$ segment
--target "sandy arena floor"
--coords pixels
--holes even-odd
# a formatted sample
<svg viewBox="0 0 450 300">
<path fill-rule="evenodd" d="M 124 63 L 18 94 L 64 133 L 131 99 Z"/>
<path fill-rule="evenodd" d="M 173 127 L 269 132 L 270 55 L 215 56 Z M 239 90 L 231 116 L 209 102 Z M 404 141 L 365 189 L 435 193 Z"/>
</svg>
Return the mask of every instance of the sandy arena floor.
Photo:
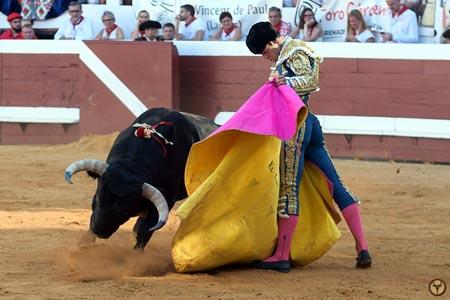
<svg viewBox="0 0 450 300">
<path fill-rule="evenodd" d="M 354 242 L 344 223 L 340 224 L 343 236 L 325 256 L 307 267 L 296 268 L 287 274 L 243 268 L 223 268 L 212 272 L 186 275 L 174 273 L 170 257 L 170 242 L 178 224 L 173 214 L 167 226 L 155 235 L 144 253 L 134 253 L 131 230 L 134 220 L 126 224 L 110 240 L 98 240 L 94 247 L 81 247 L 77 244 L 88 227 L 91 198 L 95 190 L 96 183 L 83 174 L 74 175 L 74 185 L 65 184 L 63 173 L 66 166 L 75 160 L 85 158 L 104 159 L 115 136 L 85 137 L 75 144 L 55 146 L 0 146 L 0 297 L 19 299 L 68 299 L 105 298 L 202 299 L 275 298 L 286 299 L 310 298 L 317 299 L 334 299 L 341 298 L 418 299 L 435 298 L 428 292 L 428 283 L 435 278 L 443 279 L 447 284 L 447 292 L 441 299 L 450 297 L 450 166 L 423 164 L 403 164 L 391 162 L 371 162 L 348 160 L 336 160 L 336 165 L 348 186 L 363 200 L 362 209 L 368 239 L 374 259 L 373 269 L 359 270 L 354 268 Z"/>
</svg>

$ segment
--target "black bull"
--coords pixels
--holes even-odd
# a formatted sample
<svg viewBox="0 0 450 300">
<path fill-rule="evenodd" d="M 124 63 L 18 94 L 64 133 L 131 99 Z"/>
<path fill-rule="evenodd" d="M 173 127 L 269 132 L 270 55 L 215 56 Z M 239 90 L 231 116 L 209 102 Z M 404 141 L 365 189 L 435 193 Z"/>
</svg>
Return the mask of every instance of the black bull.
<svg viewBox="0 0 450 300">
<path fill-rule="evenodd" d="M 91 177 L 98 179 L 97 189 L 92 201 L 92 212 L 90 222 L 90 232 L 101 238 L 109 238 L 118 228 L 132 217 L 139 216 L 133 229 L 136 234 L 136 243 L 135 248 L 144 248 L 155 231 L 163 226 L 167 220 L 169 210 L 174 206 L 175 201 L 183 199 L 187 196 L 184 180 L 184 170 L 190 148 L 196 142 L 204 138 L 217 127 L 211 120 L 202 117 L 161 108 L 150 109 L 139 116 L 129 127 L 122 131 L 116 139 L 108 156 L 106 162 L 92 159 L 87 159 L 74 162 L 65 171 L 65 178 L 70 184 L 72 175 L 80 171 L 87 171 Z M 146 130 L 146 137 L 137 137 L 135 133 L 139 127 L 133 127 L 136 123 L 156 126 L 156 132 L 150 133 Z"/>
</svg>

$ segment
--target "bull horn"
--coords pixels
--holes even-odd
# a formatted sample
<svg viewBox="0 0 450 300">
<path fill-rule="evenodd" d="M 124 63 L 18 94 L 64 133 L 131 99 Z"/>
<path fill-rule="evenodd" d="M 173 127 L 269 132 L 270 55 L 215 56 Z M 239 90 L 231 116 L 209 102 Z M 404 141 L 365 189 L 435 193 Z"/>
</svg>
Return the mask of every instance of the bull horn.
<svg viewBox="0 0 450 300">
<path fill-rule="evenodd" d="M 155 206 L 158 212 L 159 219 L 156 225 L 152 227 L 149 231 L 155 231 L 159 229 L 164 226 L 167 221 L 169 212 L 167 202 L 165 198 L 160 191 L 148 183 L 144 183 L 142 187 L 143 196 L 152 202 Z"/>
<path fill-rule="evenodd" d="M 92 159 L 82 159 L 84 160 L 79 160 L 74 162 L 67 167 L 65 171 L 65 179 L 68 183 L 72 184 L 72 182 L 71 177 L 76 173 L 82 171 L 89 171 L 98 174 L 100 177 L 104 173 L 109 165 L 105 162 L 100 160 Z"/>
</svg>

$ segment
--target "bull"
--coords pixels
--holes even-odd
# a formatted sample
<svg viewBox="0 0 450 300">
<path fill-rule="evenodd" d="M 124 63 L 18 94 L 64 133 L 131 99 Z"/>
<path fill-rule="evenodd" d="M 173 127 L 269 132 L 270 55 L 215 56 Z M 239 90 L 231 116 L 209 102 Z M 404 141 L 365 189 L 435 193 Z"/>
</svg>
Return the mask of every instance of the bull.
<svg viewBox="0 0 450 300">
<path fill-rule="evenodd" d="M 92 213 L 90 219 L 89 231 L 99 238 L 108 239 L 118 228 L 132 217 L 138 216 L 133 230 L 136 235 L 135 249 L 144 249 L 154 232 L 164 226 L 167 220 L 169 211 L 177 201 L 186 198 L 187 194 L 184 182 L 184 169 L 191 146 L 196 142 L 204 138 L 218 126 L 207 118 L 162 108 L 153 108 L 143 113 L 128 127 L 118 135 L 105 161 L 90 159 L 75 161 L 65 169 L 65 178 L 67 182 L 72 183 L 71 179 L 74 174 L 81 171 L 87 171 L 88 175 L 97 180 L 97 188 L 92 200 Z"/>
</svg>

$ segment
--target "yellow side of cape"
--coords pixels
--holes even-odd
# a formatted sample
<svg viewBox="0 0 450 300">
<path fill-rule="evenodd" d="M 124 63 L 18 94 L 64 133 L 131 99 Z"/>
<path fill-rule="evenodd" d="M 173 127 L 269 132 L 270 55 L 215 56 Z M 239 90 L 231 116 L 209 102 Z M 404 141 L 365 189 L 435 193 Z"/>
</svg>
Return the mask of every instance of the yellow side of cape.
<svg viewBox="0 0 450 300">
<path fill-rule="evenodd" d="M 241 264 L 264 259 L 271 255 L 276 243 L 277 235 L 277 211 L 279 187 L 279 168 L 280 140 L 274 137 L 251 134 L 232 130 L 211 137 L 193 146 L 190 153 L 186 170 L 186 185 L 189 197 L 176 211 L 182 222 L 173 240 L 172 255 L 177 272 L 203 271 L 229 264 Z M 304 173 L 301 183 L 301 204 L 299 220 L 294 236 L 290 254 L 294 264 L 305 265 L 321 257 L 334 243 L 341 236 L 335 224 L 339 219 L 339 215 L 334 211 L 333 201 L 327 187 L 326 179 L 316 167 L 306 162 Z"/>
</svg>

